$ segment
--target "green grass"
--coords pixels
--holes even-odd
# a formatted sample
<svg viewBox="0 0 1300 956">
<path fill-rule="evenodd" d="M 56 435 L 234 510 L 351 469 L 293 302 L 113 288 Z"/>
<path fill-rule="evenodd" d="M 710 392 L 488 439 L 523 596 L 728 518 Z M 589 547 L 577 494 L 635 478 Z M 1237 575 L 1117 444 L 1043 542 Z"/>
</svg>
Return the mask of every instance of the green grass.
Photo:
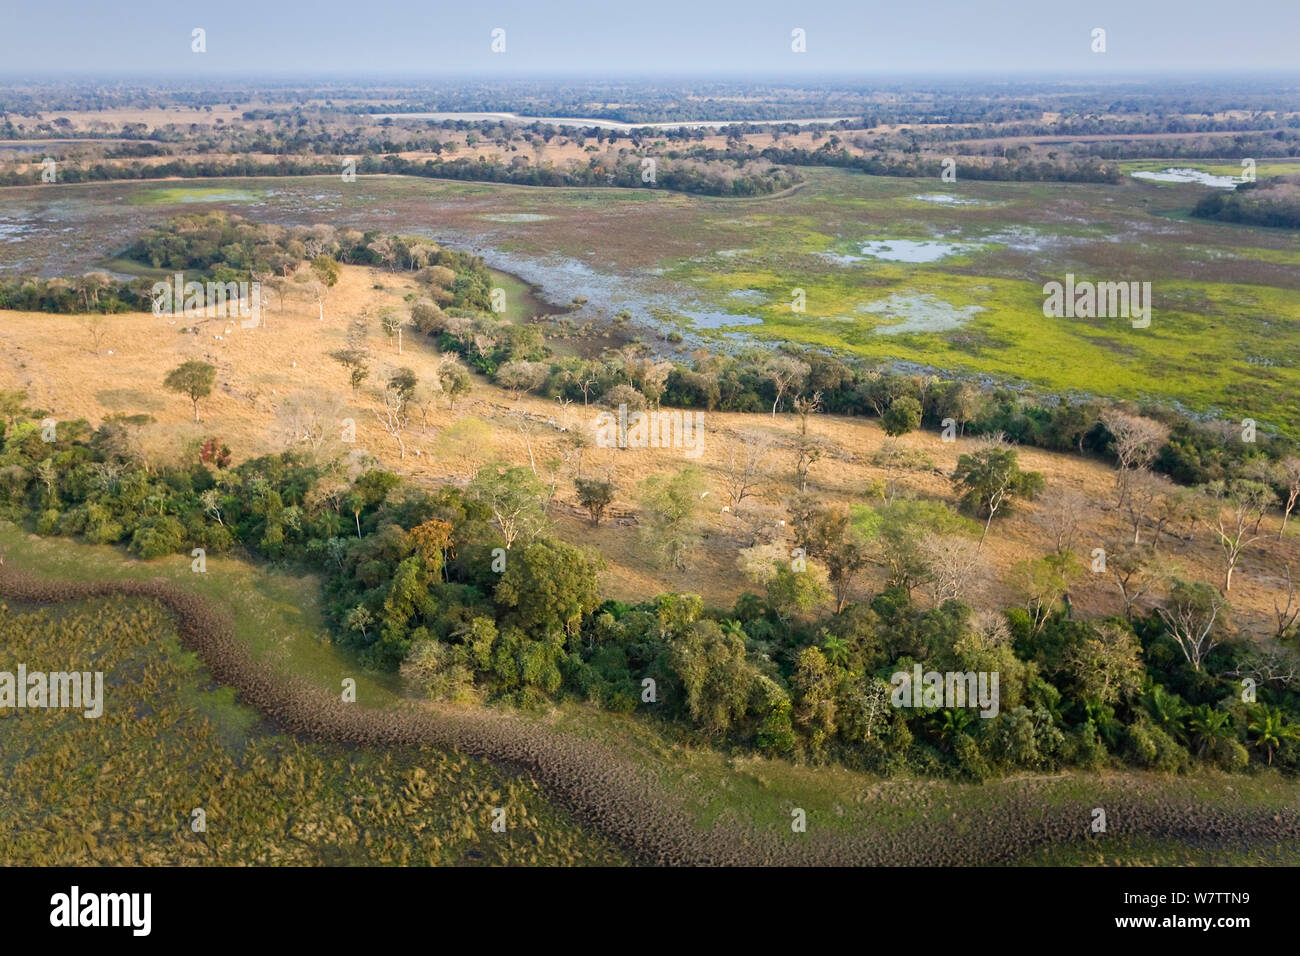
<svg viewBox="0 0 1300 956">
<path fill-rule="evenodd" d="M 323 613 L 320 584 L 316 576 L 285 570 L 272 571 L 232 557 L 208 556 L 206 573 L 193 573 L 189 556 L 180 555 L 148 561 L 136 560 L 117 547 L 92 545 L 30 535 L 10 522 L 0 521 L 0 549 L 21 567 L 38 576 L 57 579 L 82 579 L 137 580 L 161 578 L 207 598 L 233 615 L 237 634 L 262 662 L 302 678 L 339 693 L 344 677 L 357 680 L 358 705 L 389 706 L 400 697 L 400 681 L 393 673 L 362 670 L 350 654 L 332 644 Z"/>
<path fill-rule="evenodd" d="M 840 170 L 807 168 L 803 189 L 777 197 L 732 200 L 645 189 L 540 188 L 375 175 L 345 185 L 333 177 L 234 180 L 219 187 L 116 183 L 79 187 L 77 210 L 61 210 L 57 226 L 70 226 L 106 247 L 182 208 L 185 197 L 262 196 L 266 217 L 287 223 L 353 220 L 381 207 L 393 232 L 426 232 L 434 222 L 454 247 L 461 235 L 517 256 L 559 263 L 554 295 L 588 291 L 591 272 L 619 294 L 592 307 L 631 308 L 635 315 L 695 333 L 721 347 L 785 340 L 842 351 L 883 363 L 899 360 L 950 372 L 982 374 L 1047 390 L 1154 400 L 1232 419 L 1251 417 L 1267 428 L 1300 435 L 1300 310 L 1300 241 L 1293 231 L 1197 221 L 1186 214 L 1203 188 L 1157 189 L 1129 180 L 1117 185 L 938 181 L 867 176 Z M 1151 328 L 1135 331 L 1122 319 L 1092 322 L 1044 319 L 1042 285 L 1069 274 L 1096 281 L 1150 281 L 1155 305 Z M 974 305 L 984 309 L 959 329 L 902 335 L 876 333 L 883 319 L 858 309 L 890 295 L 934 297 L 959 309 Z M 872 259 L 841 265 L 826 255 L 856 250 L 867 240 L 940 238 L 967 245 L 961 254 L 923 265 Z M 699 331 L 684 314 L 697 309 L 757 315 L 763 323 Z M 498 274 L 513 321 L 527 316 L 530 298 L 523 283 Z M 1230 163 L 1150 160 L 1125 165 L 1126 169 L 1187 165 L 1231 173 Z M 1269 160 L 1258 167 L 1261 177 L 1300 168 L 1300 164 Z M 940 192 L 973 202 L 963 205 L 920 202 L 916 197 Z M 805 289 L 808 311 L 796 315 L 787 307 L 794 288 Z M 31 236 L 35 248 L 61 248 L 61 232 Z M 751 304 L 730 294 L 757 289 L 767 301 Z"/>
<path fill-rule="evenodd" d="M 1157 172 L 1168 168 L 1190 169 L 1199 170 L 1213 175 L 1226 176 L 1241 176 L 1243 169 L 1240 159 L 1234 162 L 1214 162 L 1199 160 L 1169 159 L 1171 160 L 1136 160 L 1120 161 L 1119 170 L 1126 175 L 1141 171 Z M 1256 162 L 1256 177 L 1265 177 L 1291 175 L 1300 172 L 1300 161 L 1280 159 L 1271 159 Z"/>
<path fill-rule="evenodd" d="M 226 689 L 213 689 L 205 668 L 181 648 L 172 623 L 158 604 L 139 599 L 110 598 L 75 602 L 52 609 L 7 608 L 0 616 L 0 648 L 34 670 L 87 670 L 104 674 L 104 714 L 93 720 L 69 710 L 0 710 L 0 857 L 8 865 L 550 865 L 626 863 L 621 853 L 550 806 L 533 781 L 504 774 L 487 764 L 428 748 L 378 752 L 300 741 L 270 731 Z M 492 808 L 506 809 L 506 833 L 491 830 Z M 196 833 L 191 825 L 196 807 L 205 813 L 205 829 Z"/>
<path fill-rule="evenodd" d="M 207 186 L 185 186 L 165 187 L 151 186 L 132 193 L 129 201 L 135 204 L 152 205 L 199 203 L 238 203 L 255 201 L 263 195 L 261 191 L 245 189 Z"/>
</svg>

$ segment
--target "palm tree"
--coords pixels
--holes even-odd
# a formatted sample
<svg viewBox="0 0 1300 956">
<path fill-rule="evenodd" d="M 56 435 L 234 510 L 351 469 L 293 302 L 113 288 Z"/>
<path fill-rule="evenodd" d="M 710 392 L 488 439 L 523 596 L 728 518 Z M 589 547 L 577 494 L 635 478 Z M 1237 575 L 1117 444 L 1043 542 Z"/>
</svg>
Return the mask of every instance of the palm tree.
<svg viewBox="0 0 1300 956">
<path fill-rule="evenodd" d="M 1197 756 L 1203 756 L 1209 745 L 1218 740 L 1227 738 L 1231 736 L 1229 729 L 1231 722 L 1230 714 L 1217 710 L 1207 704 L 1202 704 L 1191 712 L 1187 725 L 1192 737 L 1199 742 Z"/>
<path fill-rule="evenodd" d="M 821 646 L 823 652 L 828 662 L 834 666 L 841 667 L 845 665 L 848 659 L 849 651 L 848 646 L 842 638 L 833 635 L 825 638 Z"/>
<path fill-rule="evenodd" d="M 942 718 L 938 728 L 938 737 L 945 743 L 950 744 L 960 734 L 964 733 L 974 719 L 971 711 L 964 709 L 950 709 L 942 711 Z"/>
<path fill-rule="evenodd" d="M 733 619 L 727 619 L 719 622 L 719 626 L 723 633 L 729 636 L 735 637 L 743 642 L 748 639 L 748 635 L 740 621 Z"/>
<path fill-rule="evenodd" d="M 1254 746 L 1267 750 L 1267 762 L 1271 766 L 1274 751 L 1279 748 L 1284 740 L 1295 739 L 1298 730 L 1293 726 L 1286 724 L 1284 714 L 1278 709 L 1264 709 L 1257 718 L 1248 725 L 1248 731 L 1256 735 Z"/>
<path fill-rule="evenodd" d="M 1108 747 L 1113 749 L 1118 746 L 1124 726 L 1115 716 L 1113 705 L 1089 701 L 1084 704 L 1084 709 L 1088 722 L 1094 726 Z"/>
<path fill-rule="evenodd" d="M 1189 708 L 1178 695 L 1167 692 L 1162 685 L 1152 684 L 1143 699 L 1149 712 L 1156 724 L 1176 738 L 1182 740 L 1185 735 L 1182 720 Z"/>
</svg>

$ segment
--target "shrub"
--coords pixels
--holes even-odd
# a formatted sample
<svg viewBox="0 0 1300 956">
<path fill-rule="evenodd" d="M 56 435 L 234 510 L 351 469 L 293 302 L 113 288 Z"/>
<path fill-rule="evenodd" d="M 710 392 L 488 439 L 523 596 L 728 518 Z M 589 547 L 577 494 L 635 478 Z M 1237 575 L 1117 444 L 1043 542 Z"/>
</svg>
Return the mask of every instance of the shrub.
<svg viewBox="0 0 1300 956">
<path fill-rule="evenodd" d="M 176 553 L 181 549 L 185 539 L 185 530 L 179 521 L 170 516 L 162 516 L 147 519 L 138 526 L 133 535 L 129 549 L 144 559 L 150 559 Z"/>
</svg>

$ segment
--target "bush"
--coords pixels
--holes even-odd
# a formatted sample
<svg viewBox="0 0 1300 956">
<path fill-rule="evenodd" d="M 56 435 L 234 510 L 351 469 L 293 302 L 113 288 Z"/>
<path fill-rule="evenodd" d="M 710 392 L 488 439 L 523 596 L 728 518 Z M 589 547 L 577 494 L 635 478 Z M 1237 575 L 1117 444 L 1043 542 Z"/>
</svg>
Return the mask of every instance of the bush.
<svg viewBox="0 0 1300 956">
<path fill-rule="evenodd" d="M 1171 773 L 1184 769 L 1188 762 L 1188 752 L 1163 730 L 1150 723 L 1145 717 L 1141 717 L 1126 729 L 1126 753 L 1135 763 L 1144 768 Z"/>
<path fill-rule="evenodd" d="M 39 515 L 36 525 L 36 533 L 43 536 L 48 536 L 57 534 L 62 514 L 56 509 L 47 509 Z"/>
<path fill-rule="evenodd" d="M 162 516 L 147 519 L 138 526 L 132 538 L 129 549 L 144 559 L 152 559 L 180 551 L 185 539 L 185 530 L 181 523 L 171 516 Z"/>
</svg>

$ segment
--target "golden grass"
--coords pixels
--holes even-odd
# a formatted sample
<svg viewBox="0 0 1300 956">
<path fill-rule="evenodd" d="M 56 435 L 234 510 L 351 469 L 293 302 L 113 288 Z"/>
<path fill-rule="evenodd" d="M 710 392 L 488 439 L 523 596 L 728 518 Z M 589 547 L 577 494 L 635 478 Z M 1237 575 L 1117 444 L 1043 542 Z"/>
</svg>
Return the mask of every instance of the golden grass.
<svg viewBox="0 0 1300 956">
<path fill-rule="evenodd" d="M 410 367 L 422 381 L 433 381 L 441 355 L 416 333 L 407 334 L 401 357 L 372 317 L 367 343 L 373 357 L 371 378 L 354 398 L 344 370 L 328 353 L 344 345 L 349 324 L 367 308 L 373 317 L 385 306 L 405 307 L 403 297 L 415 287 L 409 277 L 366 267 L 345 267 L 319 321 L 315 303 L 301 294 L 264 306 L 267 327 L 244 331 L 237 321 L 157 318 L 146 313 L 116 316 L 97 356 L 76 316 L 7 312 L 0 327 L 0 388 L 26 388 L 32 402 L 62 421 L 84 416 L 95 424 L 111 413 L 149 412 L 157 420 L 141 432 L 155 464 L 178 455 L 186 440 L 218 434 L 234 451 L 236 461 L 286 448 L 275 427 L 275 408 L 296 390 L 336 394 L 357 426 L 357 446 L 419 484 L 465 483 L 475 467 L 495 456 L 523 465 L 530 459 L 518 424 L 525 414 L 536 421 L 531 437 L 538 472 L 546 477 L 546 461 L 560 458 L 566 438 L 560 427 L 594 429 L 596 411 L 527 395 L 517 400 L 479 378 L 472 394 L 452 411 L 436 400 L 423 423 L 417 413 L 405 436 L 407 456 L 400 460 L 396 443 L 377 423 L 374 386 L 384 365 Z M 729 441 L 741 430 L 770 433 L 781 445 L 772 455 L 772 476 L 756 499 L 777 506 L 794 490 L 792 441 L 798 428 L 794 415 L 705 414 L 700 459 L 710 492 L 701 505 L 706 536 L 687 574 L 663 570 L 648 552 L 636 526 L 636 485 L 646 476 L 692 463 L 678 450 L 589 448 L 583 460 L 584 475 L 609 476 L 617 488 L 612 517 L 595 529 L 578 509 L 569 470 L 559 483 L 553 515 L 562 538 L 596 549 L 606 562 L 600 585 L 612 597 L 635 602 L 665 591 L 696 591 L 713 605 L 729 606 L 748 586 L 735 567 L 738 549 L 747 545 L 737 519 L 721 510 L 726 503 L 723 479 Z M 833 440 L 840 453 L 812 465 L 810 488 L 832 501 L 863 503 L 869 485 L 884 474 L 869 461 L 884 437 L 876 422 L 864 419 L 817 416 L 809 431 Z M 1076 544 L 1079 554 L 1124 538 L 1123 518 L 1110 507 L 1113 471 L 1100 461 L 1024 447 L 1021 465 L 1044 473 L 1048 487 L 1072 487 L 1093 503 Z M 1244 557 L 1231 594 L 1238 626 L 1266 630 L 1286 562 L 1300 568 L 1300 551 L 1293 535 L 1280 543 L 1269 537 Z M 1042 556 L 1052 546 L 1032 518 L 1035 505 L 1024 505 L 1014 514 L 995 520 L 985 550 L 997 578 L 972 600 L 992 608 L 1018 599 L 1008 575 L 1016 561 Z M 929 431 L 902 438 L 904 445 L 930 458 L 934 469 L 903 473 L 898 486 L 906 493 L 952 500 L 949 478 L 958 456 L 974 447 L 971 438 L 947 445 Z M 211 361 L 220 369 L 214 394 L 200 404 L 201 424 L 193 423 L 189 401 L 160 388 L 165 372 L 189 358 Z M 1219 580 L 1220 552 L 1202 528 L 1193 543 L 1174 543 L 1172 555 L 1200 580 Z M 1109 577 L 1091 574 L 1071 595 L 1076 609 L 1085 614 L 1115 613 L 1123 608 Z M 475 451 L 460 443 L 445 456 L 436 452 L 439 433 L 463 417 L 476 417 L 491 426 L 489 445 Z M 872 568 L 858 583 L 859 596 L 880 588 L 883 572 Z M 198 335 L 178 331 L 191 323 L 201 327 Z M 1263 526 L 1277 533 L 1274 517 Z"/>
</svg>

